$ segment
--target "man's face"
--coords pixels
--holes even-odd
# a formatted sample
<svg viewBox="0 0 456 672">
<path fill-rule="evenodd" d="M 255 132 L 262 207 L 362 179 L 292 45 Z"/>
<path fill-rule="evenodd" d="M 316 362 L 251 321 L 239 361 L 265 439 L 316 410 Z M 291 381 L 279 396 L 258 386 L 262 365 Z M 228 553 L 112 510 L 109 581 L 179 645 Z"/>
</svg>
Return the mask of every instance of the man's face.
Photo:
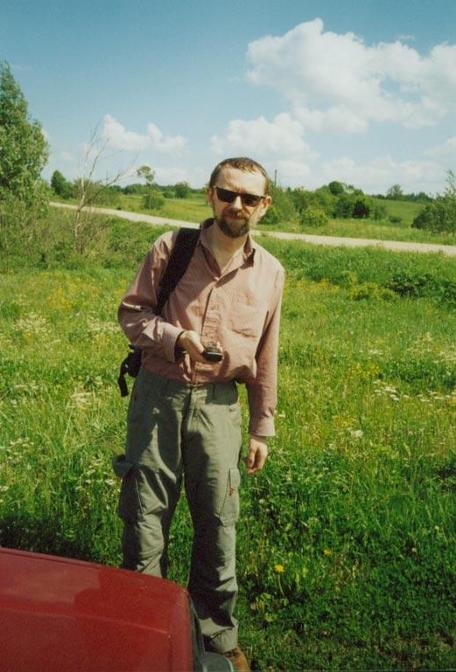
<svg viewBox="0 0 456 672">
<path fill-rule="evenodd" d="M 246 235 L 249 231 L 265 214 L 271 202 L 271 198 L 264 195 L 266 183 L 265 177 L 259 172 L 244 171 L 233 167 L 226 166 L 221 169 L 215 185 L 208 190 L 208 202 L 212 206 L 215 220 L 222 232 L 233 239 Z M 231 199 L 231 203 L 222 199 Z M 250 197 L 258 196 L 258 200 Z M 239 194 L 246 195 L 244 199 Z M 236 194 L 234 198 L 232 191 Z"/>
</svg>

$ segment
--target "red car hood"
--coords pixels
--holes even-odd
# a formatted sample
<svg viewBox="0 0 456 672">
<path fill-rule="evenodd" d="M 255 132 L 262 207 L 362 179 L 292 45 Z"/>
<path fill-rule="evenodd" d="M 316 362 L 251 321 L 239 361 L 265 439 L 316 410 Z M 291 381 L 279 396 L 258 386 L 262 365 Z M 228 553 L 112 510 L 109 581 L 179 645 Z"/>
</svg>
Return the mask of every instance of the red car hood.
<svg viewBox="0 0 456 672">
<path fill-rule="evenodd" d="M 172 582 L 127 571 L 79 561 L 0 548 L 0 634 L 1 670 L 15 672 L 82 672 L 189 671 L 193 668 L 189 605 L 187 592 Z"/>
</svg>

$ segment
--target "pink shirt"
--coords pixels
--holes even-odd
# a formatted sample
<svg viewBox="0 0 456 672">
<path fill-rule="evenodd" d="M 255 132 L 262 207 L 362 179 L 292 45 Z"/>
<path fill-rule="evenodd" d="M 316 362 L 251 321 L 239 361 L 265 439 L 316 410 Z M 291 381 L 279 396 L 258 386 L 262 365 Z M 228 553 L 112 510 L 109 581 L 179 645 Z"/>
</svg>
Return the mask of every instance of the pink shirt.
<svg viewBox="0 0 456 672">
<path fill-rule="evenodd" d="M 274 416 L 277 400 L 277 362 L 281 300 L 285 274 L 283 268 L 276 258 L 249 237 L 244 247 L 235 254 L 226 268 L 221 271 L 209 248 L 205 229 L 213 223 L 208 219 L 202 226 L 201 234 L 188 268 L 164 307 L 160 317 L 153 312 L 158 300 L 159 282 L 168 261 L 178 232 L 168 232 L 159 237 L 147 255 L 134 280 L 119 307 L 119 321 L 128 338 L 133 344 L 144 348 L 143 365 L 149 371 L 168 378 L 198 385 L 208 383 L 234 380 L 246 384 L 248 394 L 250 417 L 249 432 L 263 436 L 274 436 Z M 200 334 L 203 343 L 213 341 L 221 343 L 223 358 L 219 364 L 191 362 L 188 356 L 176 359 L 175 352 L 176 341 L 182 330 L 193 330 Z"/>
</svg>

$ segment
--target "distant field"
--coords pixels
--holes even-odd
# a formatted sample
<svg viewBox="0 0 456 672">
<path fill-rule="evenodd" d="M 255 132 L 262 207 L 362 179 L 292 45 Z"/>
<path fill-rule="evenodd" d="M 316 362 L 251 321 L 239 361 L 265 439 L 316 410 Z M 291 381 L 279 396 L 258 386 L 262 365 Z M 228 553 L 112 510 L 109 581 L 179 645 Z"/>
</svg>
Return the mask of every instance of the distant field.
<svg viewBox="0 0 456 672">
<path fill-rule="evenodd" d="M 296 222 L 282 222 L 277 226 L 271 227 L 260 223 L 257 227 L 261 230 L 276 230 L 335 236 L 418 242 L 430 242 L 444 244 L 456 244 L 456 236 L 435 234 L 410 228 L 413 220 L 423 206 L 415 203 L 376 199 L 378 203 L 386 208 L 388 215 L 402 217 L 402 222 L 394 224 L 387 220 L 377 221 L 370 219 L 365 220 L 355 219 L 346 220 L 342 219 L 331 219 L 327 225 L 318 228 L 300 225 Z M 162 209 L 154 211 L 141 209 L 141 197 L 133 196 L 122 196 L 122 209 L 128 209 L 139 212 L 189 221 L 199 222 L 212 215 L 211 211 L 203 194 L 193 194 L 191 198 L 185 199 L 166 199 Z"/>
<path fill-rule="evenodd" d="M 456 236 L 449 234 L 436 234 L 411 228 L 411 223 L 423 206 L 412 202 L 392 201 L 384 199 L 375 199 L 378 204 L 386 208 L 388 216 L 395 216 L 403 218 L 400 223 L 392 223 L 387 219 L 378 221 L 370 219 L 331 219 L 326 225 L 319 227 L 302 226 L 296 221 L 285 221 L 273 226 L 260 223 L 258 226 L 259 230 L 275 230 L 334 236 L 417 242 L 425 242 L 456 245 Z M 141 196 L 120 194 L 117 206 L 111 206 L 126 210 L 193 222 L 201 222 L 212 214 L 204 194 L 200 193 L 193 193 L 190 198 L 180 199 L 174 198 L 166 199 L 162 208 L 154 210 L 143 209 Z"/>
<path fill-rule="evenodd" d="M 456 497 L 456 268 L 453 261 L 440 256 L 403 254 L 374 250 L 327 249 L 267 239 L 264 243 L 287 268 L 280 353 L 277 431 L 266 470 L 256 478 L 243 477 L 239 551 L 241 641 L 260 672 L 301 672 L 305 670 L 434 670 L 454 668 L 456 631 Z M 123 451 L 127 401 L 120 398 L 116 387 L 117 367 L 127 348 L 115 319 L 117 303 L 153 238 L 163 230 L 110 218 L 86 259 L 49 257 L 49 267 L 42 270 L 20 257 L 0 281 L 0 457 L 0 544 L 118 564 L 121 528 L 116 513 L 119 485 L 110 468 L 112 456 Z M 191 540 L 191 524 L 186 506 L 181 502 L 172 532 L 172 578 L 186 584 Z M 54 221 L 63 226 L 65 214 L 53 212 Z"/>
</svg>

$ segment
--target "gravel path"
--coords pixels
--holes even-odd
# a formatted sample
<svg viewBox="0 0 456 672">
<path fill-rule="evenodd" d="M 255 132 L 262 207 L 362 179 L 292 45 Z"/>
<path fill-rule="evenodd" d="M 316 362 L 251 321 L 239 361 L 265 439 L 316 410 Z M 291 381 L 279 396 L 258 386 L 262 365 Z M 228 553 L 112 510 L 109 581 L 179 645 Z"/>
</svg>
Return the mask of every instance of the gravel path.
<svg viewBox="0 0 456 672">
<path fill-rule="evenodd" d="M 308 243 L 327 246 L 363 247 L 370 246 L 391 250 L 424 253 L 442 253 L 449 256 L 456 256 L 456 245 L 449 245 L 381 240 L 338 237 L 269 231 L 265 232 L 253 231 L 254 235 L 278 238 L 288 240 L 300 240 Z M 87 210 L 94 213 L 115 216 L 135 222 L 144 222 L 154 225 L 167 225 L 181 227 L 198 228 L 200 223 L 195 223 L 120 210 L 100 207 L 101 208 L 87 208 Z M 50 206 L 76 210 L 76 206 L 62 203 L 50 202 Z"/>
</svg>

